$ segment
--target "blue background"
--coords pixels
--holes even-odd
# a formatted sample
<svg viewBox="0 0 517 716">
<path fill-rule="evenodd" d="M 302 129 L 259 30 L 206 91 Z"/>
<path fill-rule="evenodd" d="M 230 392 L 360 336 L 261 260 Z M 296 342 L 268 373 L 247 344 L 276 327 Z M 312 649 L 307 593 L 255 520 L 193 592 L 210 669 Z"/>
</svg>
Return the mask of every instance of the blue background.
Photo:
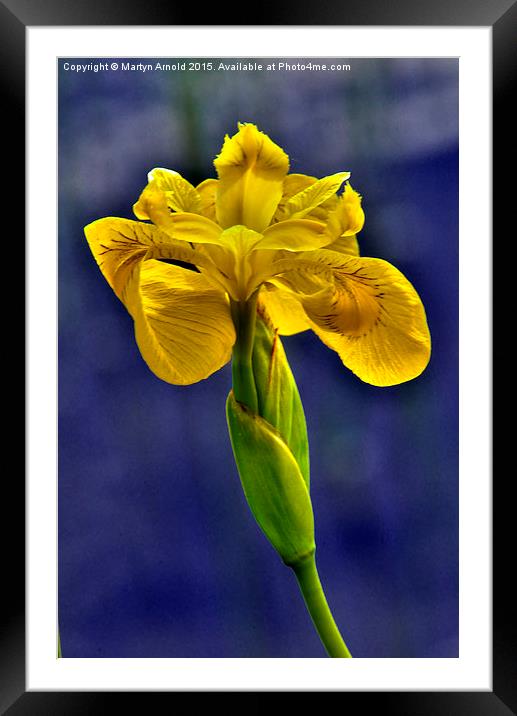
<svg viewBox="0 0 517 716">
<path fill-rule="evenodd" d="M 319 570 L 334 616 L 355 657 L 454 657 L 458 655 L 458 64 L 454 59 L 350 59 L 351 72 L 71 72 L 59 67 L 59 618 L 64 657 L 325 657 L 290 570 L 285 568 L 256 525 L 243 497 L 227 434 L 224 407 L 231 380 L 229 365 L 196 386 L 176 387 L 161 382 L 148 370 L 135 345 L 131 318 L 101 276 L 83 235 L 85 224 L 107 215 L 132 218 L 131 207 L 146 183 L 147 172 L 157 165 L 177 170 L 194 183 L 215 174 L 212 163 L 226 133 L 235 134 L 238 121 L 253 121 L 290 155 L 291 171 L 322 176 L 349 169 L 353 187 L 362 194 L 367 223 L 359 236 L 362 255 L 382 257 L 400 268 L 416 287 L 426 308 L 433 344 L 431 362 L 423 375 L 410 383 L 383 389 L 363 384 L 310 332 L 283 339 L 307 414 Z"/>
</svg>

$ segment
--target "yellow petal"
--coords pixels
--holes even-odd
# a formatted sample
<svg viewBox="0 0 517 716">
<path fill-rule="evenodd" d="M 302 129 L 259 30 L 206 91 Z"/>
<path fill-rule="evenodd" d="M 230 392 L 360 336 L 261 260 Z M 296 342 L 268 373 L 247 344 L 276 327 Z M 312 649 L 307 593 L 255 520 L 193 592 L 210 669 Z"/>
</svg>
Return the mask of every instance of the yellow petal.
<svg viewBox="0 0 517 716">
<path fill-rule="evenodd" d="M 357 237 L 354 235 L 350 235 L 341 237 L 329 244 L 325 246 L 326 249 L 352 256 L 359 256 L 360 254 Z"/>
<path fill-rule="evenodd" d="M 220 243 L 225 249 L 240 257 L 247 257 L 252 250 L 261 243 L 263 239 L 262 235 L 257 232 L 250 229 L 245 226 L 235 225 L 223 231 L 220 236 Z"/>
<path fill-rule="evenodd" d="M 285 204 L 292 197 L 318 181 L 316 177 L 310 175 L 306 175 L 298 173 L 290 173 L 285 178 L 283 184 L 283 191 L 282 200 Z"/>
<path fill-rule="evenodd" d="M 317 181 L 317 178 L 307 175 L 293 173 L 287 175 L 284 179 L 282 189 L 282 196 L 272 221 L 280 221 L 286 218 L 285 207 L 290 198 Z"/>
<path fill-rule="evenodd" d="M 330 212 L 327 218 L 327 227 L 331 241 L 335 241 L 344 236 L 352 236 L 360 232 L 364 225 L 365 216 L 361 204 L 361 197 L 348 183 L 343 193 L 339 198 L 336 208 Z"/>
<path fill-rule="evenodd" d="M 430 358 L 431 340 L 422 303 L 413 286 L 394 266 L 380 259 L 351 257 L 325 250 L 304 254 L 300 260 L 278 261 L 278 267 L 298 264 L 301 291 L 306 290 L 306 275 L 320 276 L 319 290 L 312 294 L 300 293 L 300 299 L 313 329 L 325 344 L 338 352 L 344 364 L 365 382 L 380 386 L 394 385 L 414 378 L 424 370 Z M 286 275 L 294 288 L 297 283 L 297 271 L 292 270 Z"/>
<path fill-rule="evenodd" d="M 136 338 L 142 355 L 152 371 L 163 380 L 176 384 L 187 384 L 201 380 L 217 370 L 229 360 L 235 335 L 225 291 L 213 287 L 207 275 L 155 261 L 153 257 L 176 259 L 206 269 L 210 278 L 215 268 L 207 256 L 192 248 L 184 241 L 175 241 L 153 225 L 117 218 L 104 218 L 89 225 L 84 229 L 92 252 L 108 282 L 134 319 Z"/>
<path fill-rule="evenodd" d="M 158 188 L 153 180 L 146 188 L 134 208 L 135 214 L 141 218 L 149 219 L 158 227 L 175 239 L 195 243 L 218 243 L 221 229 L 215 222 L 199 214 L 190 212 L 171 213 L 167 193 Z M 202 207 L 200 199 L 198 208 Z"/>
<path fill-rule="evenodd" d="M 92 252 L 104 276 L 119 298 L 123 301 L 127 283 L 138 264 L 146 258 L 163 258 L 174 259 L 207 268 L 213 268 L 209 258 L 201 255 L 183 241 L 176 241 L 153 225 L 115 217 L 108 217 L 93 222 L 85 227 L 85 234 Z"/>
<path fill-rule="evenodd" d="M 201 204 L 200 205 L 200 213 L 207 218 L 215 222 L 216 222 L 216 208 L 215 204 L 216 200 L 216 194 L 218 182 L 216 179 L 206 179 L 197 186 L 196 189 L 199 195 Z"/>
<path fill-rule="evenodd" d="M 243 225 L 261 233 L 270 223 L 282 196 L 282 186 L 289 167 L 289 159 L 283 150 L 253 124 L 239 124 L 239 132 L 230 138 L 226 136 L 221 152 L 214 162 L 219 178 L 216 201 L 217 222 L 225 229 L 235 225 Z"/>
<path fill-rule="evenodd" d="M 293 219 L 298 218 L 302 218 L 318 207 L 335 194 L 339 189 L 344 181 L 349 178 L 350 172 L 341 172 L 323 178 L 315 182 L 290 198 L 285 205 L 285 217 Z"/>
<path fill-rule="evenodd" d="M 284 221 L 274 224 L 264 231 L 263 237 L 257 245 L 257 249 L 285 249 L 291 251 L 307 251 L 325 246 L 328 242 L 325 224 L 311 220 L 305 219 L 294 219 Z"/>
<path fill-rule="evenodd" d="M 339 201 L 340 196 L 334 194 L 326 200 L 320 205 L 312 209 L 310 213 L 306 215 L 306 218 L 322 221 L 326 223 L 331 212 L 332 212 L 337 208 Z"/>
<path fill-rule="evenodd" d="M 311 327 L 306 314 L 299 300 L 289 291 L 267 284 L 262 289 L 259 294 L 258 302 L 259 308 L 265 309 L 266 313 L 270 318 L 274 326 L 281 335 L 292 335 L 306 330 Z"/>
<path fill-rule="evenodd" d="M 196 244 L 220 244 L 221 228 L 215 223 L 200 215 L 188 213 L 171 214 L 161 228 L 174 239 L 189 242 Z"/>
<path fill-rule="evenodd" d="M 148 208 L 148 201 L 157 203 L 156 193 L 161 194 L 165 206 L 171 211 L 201 213 L 201 198 L 196 188 L 175 171 L 161 168 L 155 168 L 148 175 L 149 182 L 132 208 L 137 218 L 144 220 L 151 218 Z"/>
<path fill-rule="evenodd" d="M 139 274 L 135 273 L 127 289 L 127 306 L 135 321 L 135 336 L 142 356 L 151 370 L 161 379 L 172 384 L 185 385 L 200 381 L 218 370 L 230 360 L 232 348 L 235 341 L 235 332 L 227 299 L 224 293 L 214 290 L 202 274 L 151 260 L 141 263 Z"/>
</svg>

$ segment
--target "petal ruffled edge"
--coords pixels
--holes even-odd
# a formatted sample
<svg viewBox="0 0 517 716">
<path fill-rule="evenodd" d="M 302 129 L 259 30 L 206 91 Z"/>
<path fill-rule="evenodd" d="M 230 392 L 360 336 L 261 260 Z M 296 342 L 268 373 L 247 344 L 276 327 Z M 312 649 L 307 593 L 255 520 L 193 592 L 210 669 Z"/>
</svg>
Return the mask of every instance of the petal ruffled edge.
<svg viewBox="0 0 517 716">
<path fill-rule="evenodd" d="M 353 189 L 349 183 L 347 183 L 344 191 L 338 200 L 334 209 L 329 212 L 326 222 L 329 236 L 329 244 L 335 242 L 344 237 L 354 236 L 361 231 L 364 225 L 365 217 L 362 207 L 362 198 L 360 194 Z"/>
<path fill-rule="evenodd" d="M 219 225 L 226 228 L 236 225 L 244 225 L 253 230 L 261 232 L 270 224 L 282 196 L 282 185 L 289 168 L 289 159 L 286 153 L 264 133 L 251 123 L 238 123 L 238 133 L 230 137 L 226 135 L 221 152 L 214 161 L 219 178 L 216 197 L 216 214 Z"/>
</svg>

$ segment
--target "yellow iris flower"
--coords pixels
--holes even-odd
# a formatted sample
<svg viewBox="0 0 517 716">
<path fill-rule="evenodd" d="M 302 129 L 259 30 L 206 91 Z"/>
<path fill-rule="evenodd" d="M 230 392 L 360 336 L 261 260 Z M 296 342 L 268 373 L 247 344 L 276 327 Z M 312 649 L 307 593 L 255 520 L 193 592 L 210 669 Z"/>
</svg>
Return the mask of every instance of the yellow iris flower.
<svg viewBox="0 0 517 716">
<path fill-rule="evenodd" d="M 280 334 L 289 335 L 311 328 L 362 381 L 382 387 L 408 381 L 424 371 L 430 356 L 430 336 L 422 303 L 412 284 L 393 266 L 382 259 L 360 257 L 356 237 L 365 222 L 359 194 L 346 182 L 350 173 L 344 171 L 319 179 L 301 174 L 289 174 L 289 158 L 284 151 L 253 124 L 239 124 L 237 134 L 225 138 L 222 150 L 214 162 L 218 178 L 207 179 L 195 187 L 176 172 L 159 168 L 150 172 L 149 181 L 133 208 L 138 221 L 109 217 L 92 222 L 84 231 L 101 272 L 134 319 L 137 344 L 148 366 L 160 378 L 172 384 L 191 384 L 207 377 L 230 361 L 236 336 L 230 304 L 258 297 L 258 303 L 269 315 Z M 159 259 L 169 259 L 178 263 L 165 263 Z"/>
</svg>

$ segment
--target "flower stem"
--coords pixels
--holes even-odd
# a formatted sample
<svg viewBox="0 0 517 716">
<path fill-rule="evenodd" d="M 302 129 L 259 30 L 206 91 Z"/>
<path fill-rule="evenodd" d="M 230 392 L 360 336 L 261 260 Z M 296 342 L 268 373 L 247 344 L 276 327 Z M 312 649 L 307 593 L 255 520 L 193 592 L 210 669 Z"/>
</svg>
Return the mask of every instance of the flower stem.
<svg viewBox="0 0 517 716">
<path fill-rule="evenodd" d="M 341 636 L 326 600 L 316 567 L 314 554 L 291 566 L 295 574 L 306 605 L 314 625 L 329 656 L 336 658 L 351 658 L 352 656 Z"/>
<path fill-rule="evenodd" d="M 246 406 L 255 413 L 258 411 L 258 402 L 252 367 L 252 354 L 255 329 L 257 292 L 246 301 L 231 301 L 231 312 L 236 331 L 236 342 L 233 349 L 232 374 L 233 388 L 235 399 Z"/>
<path fill-rule="evenodd" d="M 233 392 L 235 400 L 245 406 L 254 414 L 258 414 L 258 395 L 252 363 L 252 359 L 255 337 L 257 292 L 246 301 L 230 301 L 231 313 L 236 332 L 236 341 L 233 348 L 232 369 Z M 307 608 L 314 625 L 329 656 L 339 658 L 351 658 L 351 654 L 341 636 L 332 615 L 324 594 L 317 570 L 314 555 L 314 543 L 312 539 L 312 553 L 294 563 L 284 561 L 294 571 Z M 283 553 L 273 541 L 272 543 L 283 558 Z M 249 504 L 260 524 L 252 504 Z M 308 502 L 310 508 L 310 500 L 307 495 Z M 311 518 L 312 532 L 313 537 L 313 527 Z M 249 503 L 250 498 L 246 495 Z"/>
</svg>

